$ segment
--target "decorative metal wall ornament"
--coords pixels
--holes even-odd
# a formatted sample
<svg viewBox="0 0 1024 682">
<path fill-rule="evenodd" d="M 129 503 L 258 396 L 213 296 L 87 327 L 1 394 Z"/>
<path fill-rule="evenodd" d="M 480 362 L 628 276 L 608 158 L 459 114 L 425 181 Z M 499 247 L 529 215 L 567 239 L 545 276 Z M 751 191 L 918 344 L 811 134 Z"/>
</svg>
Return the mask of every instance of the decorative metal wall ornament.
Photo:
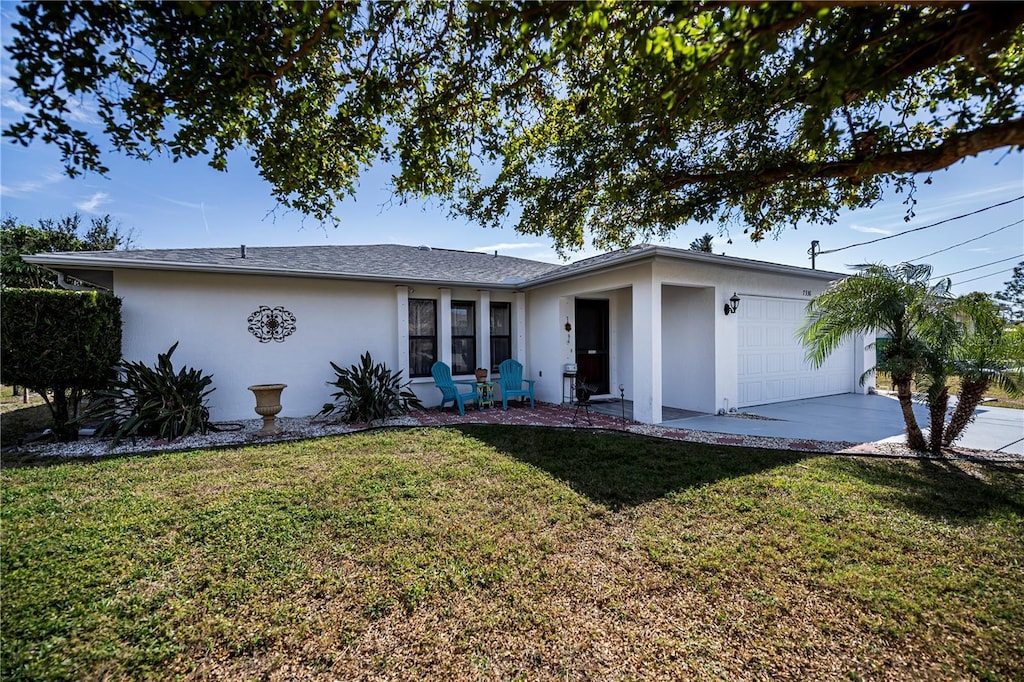
<svg viewBox="0 0 1024 682">
<path fill-rule="evenodd" d="M 248 331 L 254 335 L 261 343 L 267 343 L 271 341 L 283 342 L 285 338 L 296 331 L 296 319 L 294 315 L 280 306 L 273 308 L 266 306 L 261 306 L 248 317 Z"/>
</svg>

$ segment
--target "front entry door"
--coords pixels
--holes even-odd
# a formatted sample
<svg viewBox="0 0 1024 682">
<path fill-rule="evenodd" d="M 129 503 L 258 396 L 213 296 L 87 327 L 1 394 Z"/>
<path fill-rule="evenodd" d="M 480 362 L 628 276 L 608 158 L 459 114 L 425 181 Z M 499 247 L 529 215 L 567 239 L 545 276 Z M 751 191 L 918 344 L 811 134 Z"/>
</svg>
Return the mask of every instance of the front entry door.
<svg viewBox="0 0 1024 682">
<path fill-rule="evenodd" d="M 575 299 L 576 325 L 576 360 L 578 367 L 578 377 L 594 387 L 594 392 L 598 394 L 610 394 L 609 349 L 609 302 L 605 299 Z"/>
</svg>

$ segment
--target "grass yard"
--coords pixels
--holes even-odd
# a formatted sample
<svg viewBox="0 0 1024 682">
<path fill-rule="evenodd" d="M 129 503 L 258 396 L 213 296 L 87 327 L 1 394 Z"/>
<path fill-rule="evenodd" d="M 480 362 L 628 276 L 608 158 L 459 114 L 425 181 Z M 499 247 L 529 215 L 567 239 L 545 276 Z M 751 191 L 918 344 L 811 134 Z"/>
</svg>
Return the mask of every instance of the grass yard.
<svg viewBox="0 0 1024 682">
<path fill-rule="evenodd" d="M 1024 469 L 951 463 L 809 456 L 791 452 L 723 448 L 588 431 L 469 425 L 461 429 L 393 430 L 277 445 L 2 470 L 2 670 L 12 680 L 192 677 L 234 679 L 839 679 L 1022 679 L 1024 668 Z"/>
<path fill-rule="evenodd" d="M 1012 397 L 1004 390 L 998 386 L 992 385 L 985 395 L 986 401 L 980 407 L 1002 407 L 1016 409 L 1024 409 L 1024 396 Z M 886 373 L 879 372 L 876 377 L 876 382 L 878 390 L 893 391 L 893 387 L 890 376 Z M 948 378 L 947 385 L 952 395 L 957 395 L 959 391 L 959 378 Z M 915 385 L 914 390 L 918 390 Z"/>
<path fill-rule="evenodd" d="M 33 392 L 28 392 L 28 403 L 23 402 L 23 393 L 20 389 L 16 395 L 12 387 L 7 385 L 0 385 L 0 445 L 5 446 L 18 444 L 25 434 L 41 431 L 51 425 L 52 421 L 51 415 L 42 397 Z"/>
</svg>

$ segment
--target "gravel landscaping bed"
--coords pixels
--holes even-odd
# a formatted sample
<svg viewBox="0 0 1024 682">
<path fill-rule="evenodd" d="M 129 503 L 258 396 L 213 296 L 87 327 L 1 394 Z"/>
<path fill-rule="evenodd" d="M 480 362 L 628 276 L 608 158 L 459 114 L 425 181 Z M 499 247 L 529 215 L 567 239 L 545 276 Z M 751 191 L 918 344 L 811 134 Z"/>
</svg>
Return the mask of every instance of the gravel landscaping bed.
<svg viewBox="0 0 1024 682">
<path fill-rule="evenodd" d="M 84 436 L 74 443 L 38 442 L 3 449 L 3 463 L 29 462 L 54 458 L 83 458 L 124 455 L 147 452 L 166 452 L 241 446 L 330 436 L 383 427 L 446 426 L 470 423 L 484 423 L 563 428 L 588 428 L 625 431 L 640 435 L 687 442 L 844 455 L 912 459 L 951 459 L 981 462 L 1024 465 L 1024 458 L 1015 454 L 947 447 L 940 457 L 914 451 L 897 442 L 861 443 L 752 436 L 673 428 L 629 422 L 597 415 L 591 425 L 571 423 L 572 410 L 557 405 L 538 405 L 536 410 L 525 409 L 468 411 L 464 417 L 454 412 L 423 411 L 373 424 L 348 424 L 311 417 L 284 417 L 277 420 L 282 433 L 272 437 L 257 436 L 262 424 L 261 418 L 217 424 L 218 430 L 171 441 L 149 437 L 126 440 L 112 448 L 111 440 Z"/>
</svg>

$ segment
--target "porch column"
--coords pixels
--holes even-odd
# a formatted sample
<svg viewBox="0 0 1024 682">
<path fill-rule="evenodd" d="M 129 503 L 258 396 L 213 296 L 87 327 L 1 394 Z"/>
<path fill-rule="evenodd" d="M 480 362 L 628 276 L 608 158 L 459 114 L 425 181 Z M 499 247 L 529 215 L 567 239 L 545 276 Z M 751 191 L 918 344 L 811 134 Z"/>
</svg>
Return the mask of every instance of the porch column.
<svg viewBox="0 0 1024 682">
<path fill-rule="evenodd" d="M 739 315 L 735 314 L 727 316 L 723 313 L 724 304 L 728 302 L 735 289 L 735 283 L 724 283 L 715 288 L 714 318 L 715 322 L 715 387 L 715 411 L 737 408 L 738 401 L 739 370 L 738 366 L 739 348 Z"/>
<path fill-rule="evenodd" d="M 633 408 L 634 420 L 642 423 L 655 424 L 662 421 L 662 299 L 661 282 L 656 280 L 652 274 L 649 278 L 639 278 L 633 282 L 632 292 L 633 372 Z"/>
<path fill-rule="evenodd" d="M 525 293 L 521 292 L 514 293 L 513 313 L 514 319 L 513 328 L 515 339 L 515 350 L 514 357 L 528 369 L 528 363 L 526 341 L 526 314 Z M 528 371 L 524 376 L 529 376 Z"/>
<path fill-rule="evenodd" d="M 452 335 L 451 302 L 452 300 L 451 289 L 447 288 L 439 288 L 439 303 L 437 312 L 438 316 L 438 353 L 440 361 L 451 366 L 452 362 Z"/>
<path fill-rule="evenodd" d="M 396 367 L 405 377 L 409 377 L 409 330 L 408 309 L 409 287 L 405 286 L 396 286 L 396 313 L 397 337 Z"/>
<path fill-rule="evenodd" d="M 490 350 L 490 292 L 486 290 L 479 290 L 477 304 L 478 308 L 476 333 L 477 337 L 477 367 L 482 368 L 490 369 L 491 365 Z"/>
</svg>

